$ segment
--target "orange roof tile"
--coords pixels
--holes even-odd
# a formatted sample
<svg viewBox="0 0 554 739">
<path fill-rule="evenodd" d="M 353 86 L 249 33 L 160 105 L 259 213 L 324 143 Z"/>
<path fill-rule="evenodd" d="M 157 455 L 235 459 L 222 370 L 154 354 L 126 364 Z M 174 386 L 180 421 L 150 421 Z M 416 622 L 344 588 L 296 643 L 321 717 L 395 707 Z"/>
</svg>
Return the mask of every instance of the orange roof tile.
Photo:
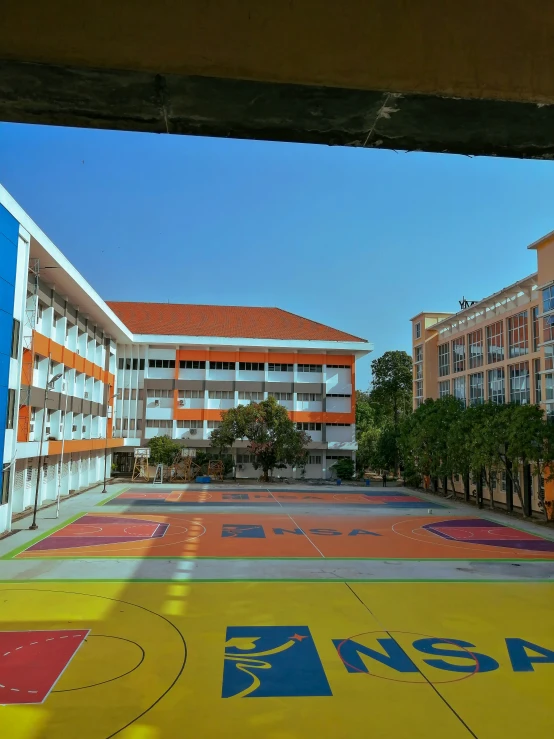
<svg viewBox="0 0 554 739">
<path fill-rule="evenodd" d="M 287 340 L 330 341 L 367 341 L 360 338 L 277 308 L 179 304 L 107 301 L 108 305 L 133 333 L 144 334 L 227 337 L 232 338 L 249 338 Z"/>
</svg>

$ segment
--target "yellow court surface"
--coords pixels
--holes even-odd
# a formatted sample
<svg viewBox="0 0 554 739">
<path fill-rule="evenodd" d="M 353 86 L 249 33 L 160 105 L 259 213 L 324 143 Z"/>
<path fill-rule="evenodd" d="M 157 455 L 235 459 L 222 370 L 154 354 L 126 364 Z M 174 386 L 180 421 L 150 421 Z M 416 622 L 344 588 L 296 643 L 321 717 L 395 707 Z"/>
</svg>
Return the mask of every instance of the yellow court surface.
<svg viewBox="0 0 554 739">
<path fill-rule="evenodd" d="M 164 739 L 168 737 L 267 737 L 271 739 L 295 739 L 299 737 L 399 737 L 429 739 L 552 737 L 552 687 L 554 683 L 554 631 L 552 624 L 554 584 L 545 582 L 254 582 L 22 582 L 0 583 L 0 736 L 9 739 Z"/>
</svg>

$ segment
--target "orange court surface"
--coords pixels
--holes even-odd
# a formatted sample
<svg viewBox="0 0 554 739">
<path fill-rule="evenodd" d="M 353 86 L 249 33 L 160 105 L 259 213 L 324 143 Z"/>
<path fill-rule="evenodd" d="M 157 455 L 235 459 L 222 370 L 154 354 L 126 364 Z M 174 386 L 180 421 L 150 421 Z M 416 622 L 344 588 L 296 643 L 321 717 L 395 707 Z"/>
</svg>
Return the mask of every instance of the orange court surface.
<svg viewBox="0 0 554 739">
<path fill-rule="evenodd" d="M 554 541 L 503 524 L 470 516 L 337 516 L 329 515 L 325 517 L 304 515 L 216 513 L 206 515 L 169 514 L 101 513 L 93 512 L 78 516 L 72 521 L 7 555 L 21 559 L 116 557 L 146 558 L 153 557 L 176 558 L 279 558 L 474 559 L 478 560 L 529 559 L 554 560 Z"/>
</svg>

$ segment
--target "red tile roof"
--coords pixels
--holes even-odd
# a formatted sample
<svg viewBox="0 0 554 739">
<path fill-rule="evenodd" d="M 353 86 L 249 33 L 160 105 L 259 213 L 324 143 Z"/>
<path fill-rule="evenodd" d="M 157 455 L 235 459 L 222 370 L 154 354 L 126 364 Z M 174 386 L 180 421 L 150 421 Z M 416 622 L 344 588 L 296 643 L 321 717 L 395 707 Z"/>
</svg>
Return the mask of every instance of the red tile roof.
<svg viewBox="0 0 554 739">
<path fill-rule="evenodd" d="M 277 308 L 179 304 L 107 301 L 108 305 L 122 321 L 133 333 L 144 334 L 227 337 L 232 338 L 249 338 L 287 340 L 330 341 L 367 341 L 360 338 Z"/>
</svg>

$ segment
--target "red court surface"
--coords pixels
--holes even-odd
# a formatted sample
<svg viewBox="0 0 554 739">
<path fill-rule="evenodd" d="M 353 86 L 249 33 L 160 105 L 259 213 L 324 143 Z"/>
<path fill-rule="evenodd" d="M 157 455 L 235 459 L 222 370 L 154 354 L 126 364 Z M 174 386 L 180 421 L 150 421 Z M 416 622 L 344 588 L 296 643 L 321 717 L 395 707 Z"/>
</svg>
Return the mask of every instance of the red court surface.
<svg viewBox="0 0 554 739">
<path fill-rule="evenodd" d="M 384 492 L 374 493 L 370 491 L 358 493 L 323 492 L 279 491 L 272 492 L 268 491 L 232 492 L 224 491 L 153 491 L 129 490 L 101 504 L 102 505 L 120 505 L 125 504 L 150 506 L 163 504 L 197 506 L 259 504 L 268 505 L 279 505 L 279 503 L 336 505 L 341 504 L 355 504 L 363 506 L 376 506 L 394 508 L 429 508 L 429 503 L 413 495 L 400 492 Z M 433 503 L 433 508 L 440 508 L 445 506 Z"/>
<path fill-rule="evenodd" d="M 88 630 L 75 630 L 6 631 L 0 632 L 0 705 L 41 703 L 45 700 L 88 634 Z"/>
<path fill-rule="evenodd" d="M 8 558 L 165 557 L 314 558 L 441 559 L 547 559 L 554 560 L 554 542 L 520 530 L 483 519 L 455 516 L 442 518 L 437 516 L 405 517 L 401 515 L 372 517 L 360 516 L 328 516 L 243 514 L 175 515 L 90 513 L 82 516 L 32 544 L 8 554 Z"/>
</svg>

